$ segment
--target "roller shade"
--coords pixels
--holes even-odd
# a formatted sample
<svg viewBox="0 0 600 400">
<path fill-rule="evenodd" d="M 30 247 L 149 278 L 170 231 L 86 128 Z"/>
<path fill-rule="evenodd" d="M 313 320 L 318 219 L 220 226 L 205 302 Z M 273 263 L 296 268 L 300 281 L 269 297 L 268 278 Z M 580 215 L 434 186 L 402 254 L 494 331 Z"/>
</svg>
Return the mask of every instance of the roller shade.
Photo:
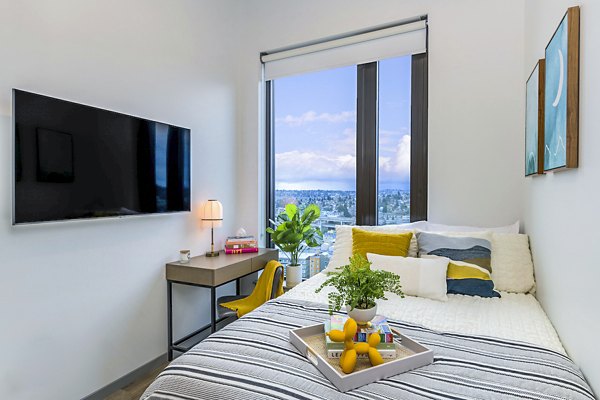
<svg viewBox="0 0 600 400">
<path fill-rule="evenodd" d="M 264 64 L 265 79 L 270 80 L 282 77 L 345 66 L 361 64 L 398 56 L 422 53 L 426 51 L 426 22 L 425 20 L 410 23 L 341 38 L 287 50 L 268 53 L 261 56 L 261 60 Z"/>
</svg>

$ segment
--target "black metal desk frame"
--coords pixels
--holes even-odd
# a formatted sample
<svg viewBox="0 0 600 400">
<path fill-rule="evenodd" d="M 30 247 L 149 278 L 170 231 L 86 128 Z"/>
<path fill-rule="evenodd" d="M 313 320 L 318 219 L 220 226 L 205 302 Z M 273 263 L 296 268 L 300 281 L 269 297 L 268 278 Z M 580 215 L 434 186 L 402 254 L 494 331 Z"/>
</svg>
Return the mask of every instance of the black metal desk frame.
<svg viewBox="0 0 600 400">
<path fill-rule="evenodd" d="M 210 333 L 215 333 L 217 324 L 231 317 L 216 318 L 216 311 L 217 307 L 216 300 L 216 289 L 231 282 L 236 281 L 236 295 L 240 295 L 241 287 L 240 279 L 253 274 L 261 270 L 260 269 L 241 276 L 215 286 L 204 285 L 178 281 L 174 280 L 167 280 L 168 324 L 168 361 L 173 360 L 173 351 L 184 353 L 192 347 L 184 347 L 181 344 L 196 336 L 201 334 L 210 329 Z M 205 325 L 193 332 L 173 341 L 173 313 L 172 306 L 173 302 L 172 295 L 172 284 L 176 284 L 210 289 L 210 298 L 211 316 L 210 323 Z"/>
</svg>

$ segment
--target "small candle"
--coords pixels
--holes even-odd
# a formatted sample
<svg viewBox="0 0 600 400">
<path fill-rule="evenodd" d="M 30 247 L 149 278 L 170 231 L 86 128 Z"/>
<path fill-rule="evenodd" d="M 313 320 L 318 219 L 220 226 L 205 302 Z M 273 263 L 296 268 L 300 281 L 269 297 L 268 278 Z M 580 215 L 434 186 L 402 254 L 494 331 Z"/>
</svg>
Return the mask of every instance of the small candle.
<svg viewBox="0 0 600 400">
<path fill-rule="evenodd" d="M 180 255 L 179 259 L 181 263 L 187 263 L 189 262 L 191 258 L 191 254 L 190 250 L 180 250 Z"/>
</svg>

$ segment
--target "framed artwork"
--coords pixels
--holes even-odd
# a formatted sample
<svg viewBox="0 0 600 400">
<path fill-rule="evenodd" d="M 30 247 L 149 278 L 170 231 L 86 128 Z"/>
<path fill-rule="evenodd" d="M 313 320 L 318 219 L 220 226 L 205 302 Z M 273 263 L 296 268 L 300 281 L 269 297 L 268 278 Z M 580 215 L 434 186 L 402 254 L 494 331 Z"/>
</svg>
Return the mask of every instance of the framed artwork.
<svg viewBox="0 0 600 400">
<path fill-rule="evenodd" d="M 538 62 L 528 79 L 526 85 L 526 115 L 525 138 L 525 176 L 529 176 L 544 173 L 544 105 L 545 101 L 544 97 L 545 79 L 545 60 L 538 60 Z"/>
<path fill-rule="evenodd" d="M 73 138 L 71 134 L 51 130 L 42 128 L 37 128 L 37 180 L 40 182 L 63 183 L 74 182 L 73 143 Z"/>
<path fill-rule="evenodd" d="M 579 22 L 580 12 L 579 7 L 570 7 L 561 21 L 545 50 L 545 72 L 544 159 L 544 171 L 556 170 L 568 168 L 576 168 L 578 164 L 579 96 Z"/>
</svg>

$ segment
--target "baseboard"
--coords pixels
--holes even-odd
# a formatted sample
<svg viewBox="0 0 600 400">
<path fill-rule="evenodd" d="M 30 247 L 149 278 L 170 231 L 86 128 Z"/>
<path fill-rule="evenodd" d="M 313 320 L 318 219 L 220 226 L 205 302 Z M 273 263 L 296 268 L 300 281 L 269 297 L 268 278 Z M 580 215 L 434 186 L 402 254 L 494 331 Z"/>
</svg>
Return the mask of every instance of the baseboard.
<svg viewBox="0 0 600 400">
<path fill-rule="evenodd" d="M 104 399 L 109 395 L 126 386 L 140 378 L 167 362 L 167 353 L 166 353 L 145 364 L 100 389 L 85 397 L 81 400 L 100 400 Z"/>
</svg>

